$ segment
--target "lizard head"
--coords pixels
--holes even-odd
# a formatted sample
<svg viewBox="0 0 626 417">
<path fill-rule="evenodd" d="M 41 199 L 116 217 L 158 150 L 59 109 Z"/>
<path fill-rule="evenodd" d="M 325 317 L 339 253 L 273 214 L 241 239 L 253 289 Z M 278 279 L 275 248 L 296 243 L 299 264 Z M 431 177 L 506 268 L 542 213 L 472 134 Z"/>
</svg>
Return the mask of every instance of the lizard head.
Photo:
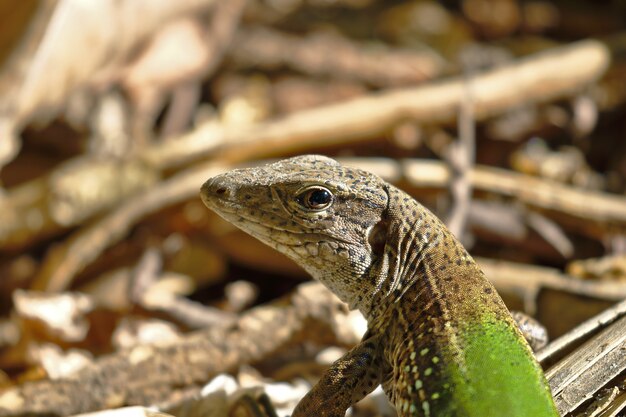
<svg viewBox="0 0 626 417">
<path fill-rule="evenodd" d="M 308 155 L 296 157 L 259 167 L 234 170 L 210 179 L 202 186 L 201 195 L 203 202 L 226 220 L 291 258 L 324 284 L 343 300 L 355 308 L 363 307 L 365 295 L 372 292 L 375 281 L 369 277 L 368 272 L 376 257 L 377 226 L 381 222 L 388 204 L 388 195 L 385 183 L 378 177 L 362 170 L 344 167 L 332 159 L 321 156 Z"/>
</svg>

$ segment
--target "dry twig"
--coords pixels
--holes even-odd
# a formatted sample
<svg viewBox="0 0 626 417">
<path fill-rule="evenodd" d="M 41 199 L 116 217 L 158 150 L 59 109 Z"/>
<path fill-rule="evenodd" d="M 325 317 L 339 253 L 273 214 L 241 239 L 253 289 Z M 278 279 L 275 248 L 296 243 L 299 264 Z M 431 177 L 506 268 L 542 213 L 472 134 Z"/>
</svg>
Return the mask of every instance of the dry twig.
<svg viewBox="0 0 626 417">
<path fill-rule="evenodd" d="M 127 200 L 113 212 L 91 226 L 78 232 L 68 241 L 47 258 L 41 274 L 34 283 L 32 287 L 52 291 L 59 291 L 67 288 L 75 274 L 81 270 L 100 255 L 104 249 L 125 236 L 130 227 L 147 214 L 167 206 L 172 205 L 189 198 L 198 193 L 199 185 L 208 178 L 222 172 L 224 168 L 210 164 L 183 172 L 159 184 L 158 187 L 147 190 Z"/>
<path fill-rule="evenodd" d="M 552 181 L 491 167 L 478 166 L 470 174 L 470 180 L 474 189 L 514 198 L 531 207 L 537 207 L 558 215 L 558 221 L 592 236 L 602 237 L 607 230 L 626 227 L 626 199 L 621 196 L 599 192 L 582 190 Z M 441 163 L 437 161 L 406 160 L 401 163 L 402 171 L 409 182 L 423 187 L 442 188 L 448 183 L 450 176 L 448 169 Z"/>
<path fill-rule="evenodd" d="M 205 43 L 205 49 L 210 58 L 205 64 L 202 73 L 203 77 L 208 78 L 213 74 L 223 60 L 224 55 L 229 48 L 239 25 L 240 18 L 248 0 L 231 0 L 227 2 L 218 2 L 212 15 Z M 162 136 L 167 137 L 177 132 L 184 127 L 193 115 L 193 110 L 200 95 L 200 82 L 191 82 L 177 88 L 173 94 L 171 106 L 168 110 L 163 123 Z"/>
<path fill-rule="evenodd" d="M 531 316 L 537 312 L 536 301 L 538 292 L 542 289 L 548 289 L 557 290 L 572 294 L 612 301 L 618 301 L 626 298 L 626 287 L 620 283 L 597 281 L 581 281 L 568 276 L 555 269 L 511 262 L 499 261 L 483 258 L 476 258 L 488 278 L 492 281 L 499 291 L 519 294 L 524 302 L 524 311 Z"/>
<path fill-rule="evenodd" d="M 407 89 L 387 91 L 320 108 L 302 111 L 278 120 L 244 126 L 229 126 L 225 127 L 205 126 L 177 140 L 147 149 L 143 156 L 153 165 L 161 168 L 174 167 L 219 151 L 218 155 L 229 162 L 233 162 L 274 155 L 280 153 L 299 153 L 315 147 L 349 143 L 378 136 L 407 119 L 428 124 L 450 123 L 454 121 L 465 93 L 463 78 L 453 78 L 444 82 Z M 480 121 L 526 103 L 544 102 L 568 96 L 585 87 L 602 75 L 608 64 L 609 56 L 606 47 L 595 41 L 583 41 L 527 57 L 509 65 L 476 76 L 473 81 L 475 118 Z"/>
<path fill-rule="evenodd" d="M 462 239 L 464 234 L 472 196 L 471 183 L 469 179 L 469 173 L 474 165 L 475 157 L 475 124 L 473 106 L 472 79 L 467 78 L 465 88 L 465 95 L 459 111 L 459 136 L 458 140 L 450 144 L 446 153 L 446 159 L 451 175 L 450 188 L 453 206 L 448 216 L 446 223 L 454 235 Z"/>
<path fill-rule="evenodd" d="M 285 66 L 312 76 L 356 80 L 376 86 L 383 87 L 412 84 L 434 78 L 443 71 L 444 60 L 433 51 L 416 52 L 408 49 L 372 48 L 357 44 L 337 34 L 317 33 L 301 38 L 283 33 L 264 27 L 247 27 L 239 31 L 229 55 L 236 65 L 245 68 L 250 67 L 273 70 Z"/>
</svg>

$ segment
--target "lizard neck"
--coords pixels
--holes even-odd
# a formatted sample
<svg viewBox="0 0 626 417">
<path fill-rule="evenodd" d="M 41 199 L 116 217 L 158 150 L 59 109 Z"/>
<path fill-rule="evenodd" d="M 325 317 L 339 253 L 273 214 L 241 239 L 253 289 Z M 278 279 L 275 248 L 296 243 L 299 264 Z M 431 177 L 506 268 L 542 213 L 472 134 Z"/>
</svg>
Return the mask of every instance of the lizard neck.
<svg viewBox="0 0 626 417">
<path fill-rule="evenodd" d="M 400 303 L 415 303 L 415 309 L 421 310 L 434 304 L 447 320 L 463 319 L 480 312 L 480 307 L 492 302 L 494 296 L 497 302 L 501 303 L 492 286 L 484 278 L 484 274 L 462 245 L 448 230 L 434 214 L 400 190 L 390 186 L 389 193 L 389 206 L 385 225 L 387 234 L 382 252 L 375 256 L 369 273 L 371 281 L 376 285 L 371 297 L 360 309 L 370 323 L 386 323 L 388 312 Z"/>
</svg>

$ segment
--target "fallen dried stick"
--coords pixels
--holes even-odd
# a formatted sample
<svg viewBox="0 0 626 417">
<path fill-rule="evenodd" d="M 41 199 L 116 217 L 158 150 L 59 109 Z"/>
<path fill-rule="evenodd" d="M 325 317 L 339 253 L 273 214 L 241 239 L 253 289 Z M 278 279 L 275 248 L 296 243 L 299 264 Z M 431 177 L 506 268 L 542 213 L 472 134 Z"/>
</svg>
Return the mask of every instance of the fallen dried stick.
<svg viewBox="0 0 626 417">
<path fill-rule="evenodd" d="M 447 215 L 446 223 L 453 234 L 463 240 L 472 198 L 472 190 L 469 175 L 475 163 L 476 144 L 475 133 L 475 121 L 473 113 L 472 81 L 469 77 L 465 83 L 465 94 L 459 111 L 458 134 L 458 139 L 450 144 L 444 153 L 444 157 L 452 177 L 449 183 L 452 207 Z"/>
<path fill-rule="evenodd" d="M 205 64 L 203 75 L 205 79 L 210 78 L 223 60 L 225 53 L 229 48 L 237 31 L 243 11 L 248 2 L 247 0 L 233 0 L 226 2 L 217 2 L 208 26 L 208 34 L 205 39 L 205 47 L 210 57 Z M 161 134 L 165 137 L 172 136 L 171 132 L 180 132 L 177 128 L 182 128 L 192 118 L 193 112 L 191 107 L 197 105 L 201 88 L 200 84 L 196 81 L 176 89 L 173 95 L 171 105 L 166 113 Z"/>
<path fill-rule="evenodd" d="M 156 404 L 169 396 L 172 390 L 198 385 L 206 382 L 218 373 L 232 371 L 236 366 L 261 360 L 285 347 L 307 340 L 323 344 L 335 344 L 350 346 L 359 340 L 351 329 L 342 303 L 319 283 L 308 283 L 300 286 L 296 292 L 286 300 L 258 307 L 242 315 L 236 324 L 227 328 L 219 327 L 191 334 L 174 343 L 162 346 L 152 345 L 142 345 L 98 359 L 91 365 L 66 378 L 31 382 L 0 393 L 0 416 L 47 415 L 67 415 L 126 405 L 143 405 Z"/>
<path fill-rule="evenodd" d="M 571 258 L 575 252 L 574 244 L 558 224 L 540 213 L 534 212 L 529 212 L 526 216 L 526 221 L 529 227 L 532 229 L 554 248 L 563 258 Z"/>
<path fill-rule="evenodd" d="M 559 413 L 563 415 L 569 414 L 584 402 L 592 397 L 603 387 L 626 369 L 626 356 L 624 352 L 626 348 L 626 317 L 622 317 L 551 368 L 546 373 Z"/>
<path fill-rule="evenodd" d="M 219 150 L 218 156 L 229 162 L 234 162 L 278 154 L 303 152 L 310 148 L 348 143 L 378 136 L 405 120 L 434 124 L 454 122 L 465 93 L 463 78 L 453 78 L 446 81 L 407 89 L 386 91 L 345 102 L 299 112 L 281 119 L 245 126 L 229 126 L 225 127 L 205 126 L 177 140 L 147 149 L 143 155 L 146 160 L 159 168 L 170 168 L 211 154 Z M 601 76 L 609 63 L 609 55 L 606 47 L 601 43 L 589 40 L 550 50 L 524 58 L 512 64 L 476 76 L 473 80 L 473 93 L 474 115 L 477 121 L 500 114 L 523 104 L 549 101 L 574 94 Z"/>
<path fill-rule="evenodd" d="M 308 13 L 315 9 L 323 11 L 334 10 L 350 10 L 357 11 L 362 10 L 364 3 L 352 0 L 334 0 L 330 2 L 324 0 L 320 1 L 298 0 L 291 0 L 287 3 L 281 3 L 281 4 L 264 1 L 254 0 L 250 4 L 246 11 L 246 16 L 247 20 L 269 25 L 275 24 L 299 12 L 304 8 Z"/>
<path fill-rule="evenodd" d="M 140 161 L 134 160 L 102 159 L 83 157 L 76 157 L 48 174 L 11 189 L 6 195 L 0 196 L 0 248 L 18 250 L 43 238 L 55 235 L 66 228 L 74 226 L 123 200 L 140 192 L 156 183 L 160 173 Z"/>
<path fill-rule="evenodd" d="M 209 32 L 206 41 L 206 45 L 211 55 L 211 60 L 207 63 L 204 76 L 207 77 L 211 76 L 222 61 L 226 52 L 229 48 L 238 29 L 240 22 L 241 16 L 249 0 L 237 0 L 215 5 L 215 12 L 209 23 Z"/>
<path fill-rule="evenodd" d="M 476 258 L 488 279 L 501 291 L 519 294 L 523 300 L 525 312 L 532 315 L 536 312 L 536 295 L 542 289 L 549 289 L 562 291 L 572 294 L 612 301 L 617 301 L 626 298 L 626 286 L 618 282 L 606 281 L 586 281 L 573 278 L 553 268 L 543 267 L 484 258 Z"/>
<path fill-rule="evenodd" d="M 368 45 L 360 44 L 337 34 L 325 33 L 314 33 L 305 37 L 300 37 L 263 27 L 242 27 L 237 34 L 232 48 L 227 54 L 237 67 L 274 70 L 281 67 L 288 67 L 312 76 L 354 80 L 381 87 L 414 84 L 418 82 L 433 78 L 444 70 L 445 60 L 434 51 L 417 51 L 409 49 L 389 48 L 368 48 Z"/>
<path fill-rule="evenodd" d="M 75 233 L 60 247 L 48 254 L 40 273 L 31 288 L 52 291 L 60 291 L 67 288 L 74 276 L 95 259 L 109 246 L 123 238 L 132 225 L 148 214 L 188 199 L 198 194 L 200 185 L 208 178 L 223 172 L 226 168 L 213 164 L 205 165 L 184 171 L 152 188 L 125 200 L 123 204 L 92 225 Z"/>
<path fill-rule="evenodd" d="M 569 249 L 574 249 L 573 244 L 557 224 L 539 213 L 521 205 L 502 200 L 484 200 L 474 199 L 469 207 L 468 220 L 469 227 L 478 240 L 498 245 L 502 245 L 511 249 L 520 250 L 524 253 L 542 260 L 560 262 L 570 257 Z M 544 224 L 549 225 L 550 234 L 546 234 L 544 230 L 539 231 L 537 222 L 532 222 L 535 217 L 541 218 Z"/>
<path fill-rule="evenodd" d="M 225 325 L 235 322 L 236 314 L 216 308 L 174 293 L 168 290 L 154 290 L 160 280 L 168 276 L 163 270 L 163 260 L 162 255 L 156 248 L 147 248 L 133 269 L 129 286 L 130 299 L 137 305 L 146 310 L 165 314 L 190 329 L 203 329 L 218 325 Z"/>
<path fill-rule="evenodd" d="M 512 197 L 531 207 L 537 207 L 572 217 L 574 226 L 578 228 L 584 228 L 586 232 L 601 238 L 606 230 L 619 225 L 622 229 L 626 224 L 626 199 L 622 196 L 579 189 L 556 182 L 497 168 L 482 166 L 473 170 L 470 175 L 472 184 L 475 189 Z M 439 183 L 439 187 L 443 186 L 448 183 L 449 174 L 443 166 L 436 162 L 428 169 L 426 161 L 407 161 L 405 167 L 406 177 L 413 181 L 433 183 Z"/>
</svg>

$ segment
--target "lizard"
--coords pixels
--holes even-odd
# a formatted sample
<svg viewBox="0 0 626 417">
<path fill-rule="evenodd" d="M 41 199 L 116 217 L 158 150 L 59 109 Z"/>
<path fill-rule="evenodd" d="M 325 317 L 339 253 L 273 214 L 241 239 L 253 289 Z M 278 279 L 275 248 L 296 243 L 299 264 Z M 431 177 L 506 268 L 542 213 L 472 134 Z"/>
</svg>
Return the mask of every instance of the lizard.
<svg viewBox="0 0 626 417">
<path fill-rule="evenodd" d="M 236 226 L 291 258 L 352 308 L 360 310 L 368 322 L 368 328 L 360 343 L 331 365 L 318 382 L 296 406 L 291 417 L 343 417 L 347 409 L 380 384 L 401 417 L 554 417 L 558 415 L 543 372 L 499 295 L 463 246 L 434 214 L 406 193 L 369 172 L 343 166 L 331 158 L 317 155 L 303 155 L 258 167 L 236 169 L 209 179 L 202 185 L 200 196 L 205 205 Z"/>
</svg>

